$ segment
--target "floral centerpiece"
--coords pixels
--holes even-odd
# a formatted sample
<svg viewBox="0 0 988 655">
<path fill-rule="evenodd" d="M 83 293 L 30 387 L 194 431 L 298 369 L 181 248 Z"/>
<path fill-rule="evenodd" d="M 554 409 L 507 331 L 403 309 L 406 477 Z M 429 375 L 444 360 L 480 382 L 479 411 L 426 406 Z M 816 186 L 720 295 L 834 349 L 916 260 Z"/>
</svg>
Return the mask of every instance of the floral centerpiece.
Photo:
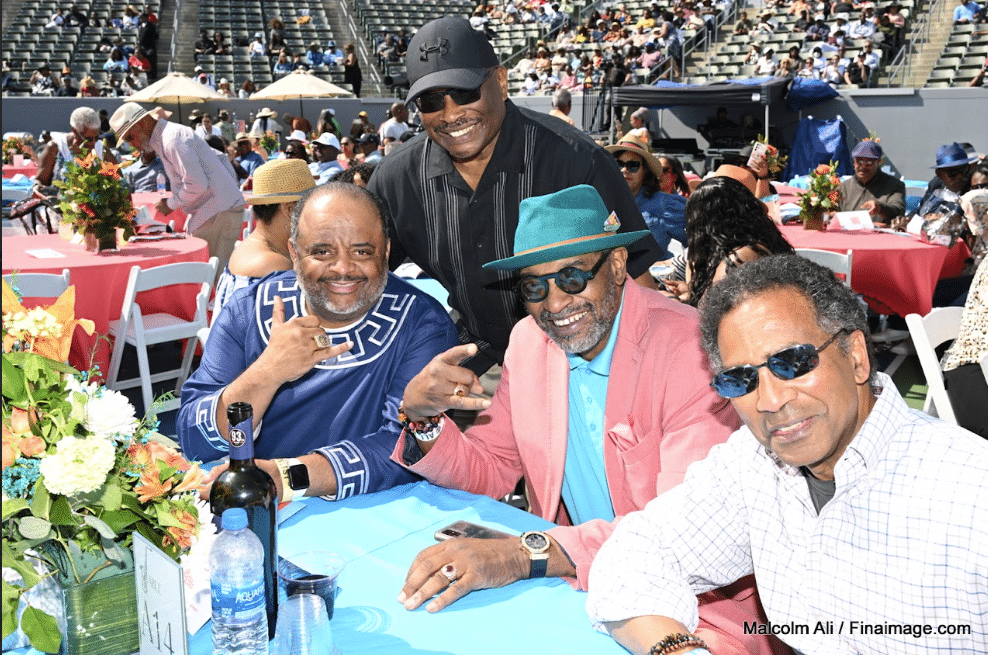
<svg viewBox="0 0 988 655">
<path fill-rule="evenodd" d="M 2 163 L 5 165 L 13 164 L 15 154 L 16 155 L 25 153 L 25 148 L 31 141 L 29 135 L 26 139 L 19 136 L 11 136 L 3 139 L 2 148 Z"/>
<path fill-rule="evenodd" d="M 50 308 L 26 310 L 12 289 L 3 282 L 2 492 L 3 632 L 5 641 L 18 627 L 37 650 L 57 653 L 63 639 L 71 637 L 72 623 L 62 630 L 52 613 L 40 609 L 52 604 L 29 591 L 55 579 L 62 590 L 104 577 L 133 571 L 132 540 L 136 531 L 176 559 L 191 546 L 200 526 L 195 494 L 202 483 L 202 472 L 172 449 L 156 441 L 154 408 L 140 421 L 125 396 L 88 381 L 89 376 L 64 363 L 77 324 L 92 333 L 92 322 L 74 318 L 74 287 L 70 287 Z M 128 588 L 132 605 L 134 585 L 131 577 Z M 138 635 L 135 618 L 132 636 Z"/>
<path fill-rule="evenodd" d="M 92 151 L 83 158 L 77 158 L 66 164 L 65 181 L 56 181 L 55 185 L 62 190 L 59 207 L 63 217 L 73 225 L 76 231 L 85 235 L 93 235 L 101 244 L 100 250 L 115 247 L 117 228 L 122 228 L 124 238 L 128 239 L 134 234 L 135 228 L 134 218 L 138 212 L 133 205 L 130 192 L 124 184 L 120 174 L 120 165 L 105 161 Z M 109 245 L 111 238 L 114 245 Z"/>
<path fill-rule="evenodd" d="M 840 179 L 836 172 L 837 164 L 832 161 L 827 164 L 819 164 L 810 175 L 807 190 L 801 192 L 799 198 L 800 216 L 805 229 L 825 230 L 824 214 L 836 211 L 841 199 Z"/>
<path fill-rule="evenodd" d="M 279 142 L 277 137 L 274 132 L 269 130 L 264 135 L 260 137 L 260 144 L 262 148 L 270 154 L 279 151 Z"/>
<path fill-rule="evenodd" d="M 769 176 L 773 178 L 785 169 L 787 161 L 787 156 L 780 154 L 777 147 L 768 143 L 767 138 L 763 135 L 759 134 L 757 138 L 751 145 L 754 146 L 756 142 L 766 145 L 765 160 Z"/>
</svg>

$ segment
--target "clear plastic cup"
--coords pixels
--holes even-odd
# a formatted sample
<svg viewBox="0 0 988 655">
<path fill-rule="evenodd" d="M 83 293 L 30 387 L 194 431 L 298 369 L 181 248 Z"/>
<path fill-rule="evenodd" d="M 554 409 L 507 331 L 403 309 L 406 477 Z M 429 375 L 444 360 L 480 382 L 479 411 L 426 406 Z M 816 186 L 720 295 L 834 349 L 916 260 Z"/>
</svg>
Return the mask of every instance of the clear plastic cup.
<svg viewBox="0 0 988 655">
<path fill-rule="evenodd" d="M 314 594 L 322 598 L 325 604 L 327 617 L 331 619 L 333 615 L 338 578 L 344 567 L 344 560 L 334 553 L 323 551 L 306 551 L 285 556 L 278 563 L 278 575 L 288 599 L 300 594 Z"/>
<path fill-rule="evenodd" d="M 309 593 L 296 593 L 280 606 L 275 637 L 270 652 L 280 655 L 340 655 L 335 645 L 324 601 L 320 596 Z"/>
</svg>

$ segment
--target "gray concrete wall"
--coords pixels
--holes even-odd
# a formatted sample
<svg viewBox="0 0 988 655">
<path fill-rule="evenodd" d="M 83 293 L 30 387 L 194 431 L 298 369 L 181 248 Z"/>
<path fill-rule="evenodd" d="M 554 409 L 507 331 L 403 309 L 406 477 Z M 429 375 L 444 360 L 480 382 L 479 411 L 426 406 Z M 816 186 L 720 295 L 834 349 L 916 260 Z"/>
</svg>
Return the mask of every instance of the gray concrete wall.
<svg viewBox="0 0 988 655">
<path fill-rule="evenodd" d="M 837 98 L 801 113 L 789 112 L 781 103 L 770 108 L 771 130 L 781 130 L 785 142 L 790 142 L 801 117 L 832 118 L 839 115 L 847 122 L 852 139 L 856 140 L 868 135 L 869 130 L 877 132 L 892 169 L 909 179 L 929 179 L 936 149 L 939 145 L 953 141 L 973 143 L 981 152 L 988 152 L 988 88 L 950 88 L 946 89 L 885 89 L 844 91 Z M 314 124 L 323 108 L 332 107 L 345 132 L 360 111 L 366 110 L 375 124 L 382 123 L 392 100 L 382 99 L 312 99 L 266 102 L 242 100 L 181 106 L 181 114 L 184 118 L 194 106 L 213 113 L 224 107 L 242 120 L 265 105 L 281 113 L 302 114 Z M 44 129 L 63 131 L 68 129 L 68 116 L 75 107 L 85 104 L 96 109 L 106 108 L 111 114 L 123 99 L 97 98 L 59 98 L 3 97 L 2 102 L 2 132 L 27 131 L 37 134 Z M 708 145 L 696 132 L 696 127 L 705 122 L 715 109 L 680 107 L 654 111 L 650 124 L 655 136 L 662 138 L 697 138 L 701 149 Z M 513 99 L 520 105 L 547 113 L 551 107 L 550 97 L 525 97 Z M 764 106 L 753 105 L 730 108 L 730 116 L 735 119 L 749 111 L 763 120 Z M 578 94 L 573 99 L 572 117 L 580 124 L 582 119 L 582 99 Z M 163 105 L 176 113 L 180 110 L 176 105 Z"/>
</svg>

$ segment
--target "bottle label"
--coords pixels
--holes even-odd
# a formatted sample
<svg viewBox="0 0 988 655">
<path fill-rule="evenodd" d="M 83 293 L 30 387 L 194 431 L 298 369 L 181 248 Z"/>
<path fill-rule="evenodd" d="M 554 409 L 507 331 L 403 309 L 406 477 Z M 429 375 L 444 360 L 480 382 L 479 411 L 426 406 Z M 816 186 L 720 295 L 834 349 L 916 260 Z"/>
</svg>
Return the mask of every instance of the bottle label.
<svg viewBox="0 0 988 655">
<path fill-rule="evenodd" d="M 247 441 L 247 437 L 244 431 L 235 427 L 230 430 L 230 442 L 233 447 L 240 447 L 244 445 Z"/>
<path fill-rule="evenodd" d="M 211 586 L 212 613 L 216 616 L 220 616 L 225 621 L 238 623 L 253 621 L 259 612 L 263 613 L 265 609 L 265 587 L 263 581 L 259 581 L 256 585 L 249 587 L 236 587 L 225 584 L 213 582 Z"/>
</svg>

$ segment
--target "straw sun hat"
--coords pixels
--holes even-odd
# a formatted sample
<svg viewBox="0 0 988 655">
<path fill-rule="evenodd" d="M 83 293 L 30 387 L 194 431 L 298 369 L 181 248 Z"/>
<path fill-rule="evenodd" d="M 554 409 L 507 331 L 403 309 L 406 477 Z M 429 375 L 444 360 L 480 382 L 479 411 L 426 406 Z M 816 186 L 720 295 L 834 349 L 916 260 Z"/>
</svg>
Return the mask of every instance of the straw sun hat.
<svg viewBox="0 0 988 655">
<path fill-rule="evenodd" d="M 279 204 L 299 200 L 303 192 L 314 187 L 315 183 L 313 176 L 307 165 L 301 159 L 284 159 L 270 161 L 257 168 L 253 175 L 253 195 L 246 201 L 251 204 Z"/>
<path fill-rule="evenodd" d="M 663 173 L 661 163 L 655 156 L 651 154 L 649 147 L 640 140 L 632 135 L 624 136 L 617 144 L 606 147 L 606 150 L 616 155 L 621 152 L 630 152 L 636 154 L 642 158 L 655 177 L 661 179 Z"/>
</svg>

